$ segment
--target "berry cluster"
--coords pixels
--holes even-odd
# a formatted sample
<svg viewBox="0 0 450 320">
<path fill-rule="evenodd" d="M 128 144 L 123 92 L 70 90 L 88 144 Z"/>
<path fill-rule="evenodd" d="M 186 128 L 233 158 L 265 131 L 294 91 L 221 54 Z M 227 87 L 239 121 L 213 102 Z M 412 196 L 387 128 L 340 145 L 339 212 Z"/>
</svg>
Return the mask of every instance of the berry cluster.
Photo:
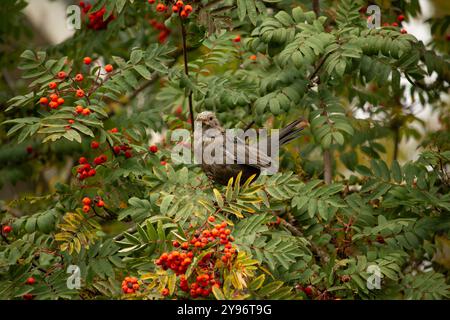
<svg viewBox="0 0 450 320">
<path fill-rule="evenodd" d="M 212 291 L 212 287 L 220 287 L 221 282 L 215 279 L 214 273 L 200 273 L 196 278 L 194 282 L 189 285 L 187 279 L 183 276 L 180 277 L 180 289 L 183 291 L 188 292 L 192 298 L 203 297 L 208 297 Z"/>
<path fill-rule="evenodd" d="M 165 270 L 170 269 L 172 270 L 178 275 L 184 274 L 191 263 L 194 256 L 192 251 L 186 252 L 173 251 L 170 253 L 164 253 L 157 259 L 155 263 L 160 266 Z"/>
<path fill-rule="evenodd" d="M 221 283 L 217 278 L 216 273 L 217 262 L 226 267 L 237 253 L 236 249 L 230 244 L 235 240 L 231 235 L 231 231 L 227 226 L 227 222 L 214 225 L 211 229 L 207 226 L 203 226 L 193 232 L 188 241 L 181 243 L 176 240 L 172 242 L 173 248 L 180 248 L 181 250 L 175 250 L 169 253 L 165 252 L 155 261 L 156 265 L 160 266 L 165 270 L 172 269 L 180 278 L 180 289 L 185 292 L 189 293 L 192 298 L 202 297 L 206 297 L 211 294 L 213 286 L 220 287 Z M 193 273 L 197 277 L 190 285 L 185 275 L 187 269 L 195 256 L 200 256 L 202 250 L 207 247 L 210 251 L 202 256 Z M 215 223 L 215 218 L 211 215 L 207 220 L 211 224 Z M 165 292 L 162 292 L 163 296 Z"/>
<path fill-rule="evenodd" d="M 104 18 L 104 14 L 106 13 L 106 9 L 107 8 L 103 7 L 99 10 L 88 14 L 88 20 L 87 27 L 90 29 L 97 30 L 101 30 L 106 29 L 109 23 L 115 19 L 115 15 L 110 15 L 105 21 Z M 92 6 L 89 2 L 87 5 L 84 1 L 79 1 L 79 5 L 81 8 L 83 13 L 86 14 L 91 10 Z"/>
<path fill-rule="evenodd" d="M 82 200 L 83 206 L 83 210 L 86 214 L 87 213 L 91 210 L 91 206 L 93 201 L 88 197 L 84 197 Z M 97 207 L 104 207 L 105 205 L 104 201 L 99 197 L 97 197 L 94 201 Z"/>
<path fill-rule="evenodd" d="M 77 169 L 78 178 L 79 180 L 83 180 L 89 177 L 95 176 L 96 174 L 96 169 L 91 166 L 88 161 L 86 157 L 80 157 L 78 162 L 80 166 Z M 100 165 L 107 161 L 107 156 L 103 154 L 93 160 L 95 165 Z"/>
<path fill-rule="evenodd" d="M 157 39 L 160 44 L 165 43 L 167 39 L 171 32 L 171 30 L 163 23 L 159 22 L 155 19 L 151 19 L 149 23 L 155 29 L 159 31 L 159 33 Z"/>
<path fill-rule="evenodd" d="M 140 286 L 138 283 L 138 282 L 137 278 L 133 277 L 125 277 L 125 278 L 122 282 L 122 291 L 126 294 L 130 294 L 134 293 L 139 290 Z"/>
<path fill-rule="evenodd" d="M 193 11 L 193 7 L 189 4 L 184 4 L 183 0 L 179 0 L 175 2 L 172 5 L 171 9 L 172 13 L 177 14 L 182 18 L 185 19 L 189 17 L 189 16 Z M 168 9 L 167 5 L 163 3 L 158 3 L 156 6 L 156 11 L 161 13 L 165 13 Z M 154 4 L 156 0 L 148 0 L 149 4 Z"/>
<path fill-rule="evenodd" d="M 127 159 L 132 157 L 132 148 L 129 146 L 125 144 L 124 145 L 118 146 L 114 146 L 113 148 L 114 154 L 118 156 L 122 154 L 127 158 Z"/>
</svg>

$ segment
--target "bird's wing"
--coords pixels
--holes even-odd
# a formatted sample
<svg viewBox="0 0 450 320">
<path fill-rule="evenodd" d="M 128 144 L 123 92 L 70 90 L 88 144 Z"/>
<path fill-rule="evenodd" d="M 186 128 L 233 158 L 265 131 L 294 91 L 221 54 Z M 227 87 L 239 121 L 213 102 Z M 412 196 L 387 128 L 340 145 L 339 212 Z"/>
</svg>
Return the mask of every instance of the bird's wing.
<svg viewBox="0 0 450 320">
<path fill-rule="evenodd" d="M 225 135 L 225 156 L 234 161 L 234 163 L 245 164 L 259 168 L 265 168 L 270 167 L 273 161 L 269 154 L 270 150 L 262 150 L 258 147 L 258 143 L 254 142 L 250 143 L 241 137 L 237 136 L 233 136 Z M 233 144 L 235 150 L 226 147 Z M 260 144 L 267 143 L 268 142 L 263 142 Z M 245 158 L 242 156 L 245 155 Z"/>
</svg>

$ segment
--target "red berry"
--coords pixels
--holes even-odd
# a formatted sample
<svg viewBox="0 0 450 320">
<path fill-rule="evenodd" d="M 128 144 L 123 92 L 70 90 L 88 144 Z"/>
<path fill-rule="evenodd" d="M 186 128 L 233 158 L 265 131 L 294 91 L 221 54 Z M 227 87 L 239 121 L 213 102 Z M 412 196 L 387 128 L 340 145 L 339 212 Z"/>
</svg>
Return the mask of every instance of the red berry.
<svg viewBox="0 0 450 320">
<path fill-rule="evenodd" d="M 103 200 L 99 200 L 97 203 L 97 206 L 100 207 L 104 207 L 105 204 Z"/>
<path fill-rule="evenodd" d="M 161 12 L 167 11 L 166 10 L 167 8 L 164 4 L 160 3 L 158 5 L 157 3 L 156 10 L 156 11 Z"/>
<path fill-rule="evenodd" d="M 109 73 L 113 71 L 113 66 L 110 64 L 109 64 L 105 66 L 105 71 Z"/>
<path fill-rule="evenodd" d="M 79 82 L 83 81 L 84 78 L 82 74 L 78 74 L 75 76 L 75 80 Z"/>
<path fill-rule="evenodd" d="M 44 97 L 41 97 L 39 101 L 41 103 L 39 104 L 46 105 L 47 105 L 49 101 L 48 102 L 48 98 Z"/>
<path fill-rule="evenodd" d="M 179 0 L 178 0 L 175 5 L 179 8 L 182 8 L 184 5 L 183 1 Z"/>
<path fill-rule="evenodd" d="M 189 14 L 185 11 L 187 10 L 182 10 L 180 14 L 180 17 L 185 18 L 187 18 Z"/>
<path fill-rule="evenodd" d="M 214 222 L 215 221 L 215 217 L 211 216 L 209 216 L 208 219 L 209 222 Z"/>
<path fill-rule="evenodd" d="M 82 115 L 86 116 L 90 115 L 91 112 L 89 108 L 84 108 L 82 112 Z"/>
<path fill-rule="evenodd" d="M 401 31 L 401 34 L 407 34 L 407 31 L 405 29 L 401 29 L 400 33 Z"/>
<path fill-rule="evenodd" d="M 172 12 L 175 13 L 179 12 L 179 8 L 180 9 L 178 6 L 174 5 L 172 7 Z"/>
<path fill-rule="evenodd" d="M 6 226 L 4 226 L 2 230 L 3 232 L 3 233 L 7 234 L 11 232 L 12 231 L 12 227 L 8 225 Z"/>
<path fill-rule="evenodd" d="M 166 161 L 161 161 L 160 164 L 164 166 L 168 164 L 167 163 Z"/>
<path fill-rule="evenodd" d="M 158 147 L 155 145 L 153 145 L 149 147 L 149 151 L 153 153 L 159 152 L 158 151 Z"/>
<path fill-rule="evenodd" d="M 82 113 L 84 109 L 83 106 L 78 105 L 77 107 L 76 105 L 75 111 L 77 114 L 81 114 Z"/>
<path fill-rule="evenodd" d="M 57 101 L 58 105 L 60 105 L 64 104 L 65 100 L 62 98 L 58 98 Z"/>
<path fill-rule="evenodd" d="M 309 286 L 305 288 L 304 291 L 306 295 L 311 296 L 313 292 L 313 290 L 312 286 Z"/>
<path fill-rule="evenodd" d="M 80 89 L 76 90 L 76 96 L 81 98 L 82 97 L 86 96 L 85 95 L 85 94 L 84 90 Z"/>
<path fill-rule="evenodd" d="M 91 208 L 89 207 L 91 206 L 86 205 L 84 207 L 83 205 L 83 210 L 85 213 L 89 212 Z"/>
<path fill-rule="evenodd" d="M 233 40 L 233 42 L 237 42 L 236 43 L 241 41 L 241 39 L 240 35 L 237 35 Z"/>
<path fill-rule="evenodd" d="M 99 146 L 99 142 L 95 141 L 92 141 L 91 144 L 91 148 L 93 149 L 97 149 Z"/>
<path fill-rule="evenodd" d="M 395 22 L 391 24 L 391 26 L 396 27 L 398 27 L 399 26 L 397 22 Z"/>
<path fill-rule="evenodd" d="M 164 288 L 161 293 L 163 296 L 168 296 L 169 294 L 170 293 L 168 288 Z"/>
<path fill-rule="evenodd" d="M 84 157 L 80 157 L 79 160 L 79 164 L 87 164 L 88 162 L 86 158 Z"/>
<path fill-rule="evenodd" d="M 51 101 L 56 102 L 58 100 L 59 96 L 56 94 L 51 94 L 50 97 Z"/>
<path fill-rule="evenodd" d="M 90 169 L 88 172 L 88 176 L 91 177 L 96 175 L 96 170 L 94 169 Z"/>
<path fill-rule="evenodd" d="M 92 201 L 89 197 L 85 197 L 82 199 L 82 203 L 85 205 L 89 205 L 88 206 L 92 203 Z"/>
<path fill-rule="evenodd" d="M 192 6 L 191 5 L 187 5 L 184 7 L 184 11 L 188 14 L 190 14 L 193 10 Z"/>
<path fill-rule="evenodd" d="M 31 285 L 35 284 L 36 280 L 32 277 L 30 277 L 26 280 L 26 284 Z"/>
<path fill-rule="evenodd" d="M 57 83 L 55 82 L 50 82 L 49 85 L 48 85 L 50 89 L 55 89 L 57 87 Z"/>
<path fill-rule="evenodd" d="M 398 16 L 397 17 L 397 21 L 401 22 L 405 20 L 405 16 L 404 15 L 400 15 Z"/>
<path fill-rule="evenodd" d="M 28 293 L 23 295 L 23 299 L 28 300 L 32 300 L 34 296 L 32 294 Z"/>
<path fill-rule="evenodd" d="M 257 58 L 257 56 L 255 55 L 251 55 L 249 58 L 250 60 L 255 61 Z"/>
<path fill-rule="evenodd" d="M 49 103 L 49 107 L 52 109 L 57 109 L 58 105 L 58 103 L 53 101 Z"/>
<path fill-rule="evenodd" d="M 179 247 L 180 245 L 181 244 L 177 241 L 173 241 L 172 244 L 174 247 Z"/>
<path fill-rule="evenodd" d="M 127 159 L 132 157 L 132 153 L 130 151 L 126 151 L 124 154 Z"/>
<path fill-rule="evenodd" d="M 84 64 L 89 65 L 92 63 L 92 59 L 89 57 L 85 57 L 83 60 Z"/>
<path fill-rule="evenodd" d="M 67 74 L 63 71 L 60 71 L 57 75 L 58 78 L 62 80 L 66 78 Z"/>
<path fill-rule="evenodd" d="M 27 146 L 26 149 L 27 153 L 30 154 L 33 152 L 33 147 L 31 146 Z"/>
<path fill-rule="evenodd" d="M 117 128 L 113 128 L 109 131 L 112 133 L 117 133 L 118 131 L 118 129 Z"/>
</svg>

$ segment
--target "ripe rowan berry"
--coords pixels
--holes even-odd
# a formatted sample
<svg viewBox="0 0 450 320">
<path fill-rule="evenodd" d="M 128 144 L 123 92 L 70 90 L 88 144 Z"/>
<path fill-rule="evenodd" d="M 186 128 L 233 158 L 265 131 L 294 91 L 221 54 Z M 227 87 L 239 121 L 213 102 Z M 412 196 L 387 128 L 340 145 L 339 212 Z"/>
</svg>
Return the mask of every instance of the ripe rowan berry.
<svg viewBox="0 0 450 320">
<path fill-rule="evenodd" d="M 124 154 L 127 159 L 132 157 L 132 153 L 130 151 L 126 151 Z"/>
<path fill-rule="evenodd" d="M 76 122 L 72 119 L 69 119 L 68 122 L 70 124 L 72 124 Z"/>
<path fill-rule="evenodd" d="M 187 5 L 184 7 L 184 11 L 188 14 L 190 14 L 193 10 L 192 6 L 191 5 Z"/>
<path fill-rule="evenodd" d="M 113 71 L 113 66 L 110 64 L 109 64 L 105 66 L 105 71 L 109 73 Z"/>
<path fill-rule="evenodd" d="M 395 22 L 391 24 L 391 26 L 396 27 L 398 27 L 399 26 L 397 22 Z"/>
<path fill-rule="evenodd" d="M 158 5 L 157 3 L 156 10 L 156 11 L 161 12 L 167 11 L 166 10 L 167 8 L 164 4 L 160 3 Z"/>
<path fill-rule="evenodd" d="M 149 151 L 153 153 L 156 153 L 158 151 L 158 147 L 155 145 L 153 145 L 149 147 Z"/>
<path fill-rule="evenodd" d="M 32 300 L 34 297 L 32 294 L 28 293 L 23 295 L 23 299 L 28 300 Z"/>
<path fill-rule="evenodd" d="M 60 105 L 64 104 L 65 100 L 62 98 L 58 98 L 57 101 L 58 105 Z"/>
<path fill-rule="evenodd" d="M 306 286 L 308 287 L 304 288 L 304 291 L 306 295 L 311 296 L 313 292 L 313 287 L 311 286 Z"/>
<path fill-rule="evenodd" d="M 215 217 L 211 216 L 209 216 L 208 219 L 209 222 L 215 222 Z"/>
<path fill-rule="evenodd" d="M 75 111 L 77 114 L 81 114 L 82 113 L 84 109 L 83 106 L 78 105 L 77 107 L 76 105 Z"/>
<path fill-rule="evenodd" d="M 178 6 L 174 5 L 172 7 L 172 12 L 175 13 L 179 12 L 179 8 L 180 9 Z"/>
<path fill-rule="evenodd" d="M 405 29 L 401 29 L 400 33 L 401 31 L 401 34 L 407 34 L 407 31 Z"/>
<path fill-rule="evenodd" d="M 84 157 L 80 157 L 79 160 L 79 164 L 87 164 L 88 162 L 86 158 Z"/>
<path fill-rule="evenodd" d="M 121 148 L 119 146 L 115 146 L 114 145 L 113 150 L 116 155 L 120 153 L 121 152 Z"/>
<path fill-rule="evenodd" d="M 11 232 L 12 231 L 12 227 L 8 225 L 4 226 L 2 229 L 3 233 L 7 234 Z"/>
<path fill-rule="evenodd" d="M 84 57 L 83 62 L 85 63 L 83 64 L 90 65 L 92 63 L 92 59 L 89 57 Z"/>
<path fill-rule="evenodd" d="M 82 112 L 82 115 L 87 116 L 91 114 L 91 112 L 89 108 L 84 108 Z"/>
<path fill-rule="evenodd" d="M 35 284 L 36 281 L 35 278 L 31 277 L 29 277 L 26 281 L 25 283 L 29 285 L 31 285 Z"/>
<path fill-rule="evenodd" d="M 57 109 L 58 105 L 58 103 L 53 101 L 49 103 L 49 107 L 52 109 Z"/>
<path fill-rule="evenodd" d="M 183 1 L 179 0 L 178 0 L 175 5 L 179 8 L 182 8 L 184 5 Z"/>
<path fill-rule="evenodd" d="M 75 81 L 79 82 L 83 81 L 84 78 L 82 74 L 77 74 L 75 77 Z"/>
<path fill-rule="evenodd" d="M 398 15 L 397 17 L 397 21 L 401 22 L 405 20 L 405 16 L 403 15 Z"/>
<path fill-rule="evenodd" d="M 90 169 L 88 172 L 88 176 L 91 177 L 96 175 L 96 170 L 94 169 Z"/>
<path fill-rule="evenodd" d="M 117 133 L 118 131 L 118 129 L 117 128 L 113 128 L 109 131 L 112 133 Z"/>
<path fill-rule="evenodd" d="M 232 41 L 237 43 L 241 41 L 241 39 L 240 35 L 238 35 L 233 39 L 234 40 Z"/>
<path fill-rule="evenodd" d="M 163 296 L 168 296 L 169 294 L 170 293 L 168 288 L 164 288 L 161 293 Z"/>
<path fill-rule="evenodd" d="M 85 197 L 82 199 L 82 203 L 85 205 L 89 205 L 88 206 L 92 203 L 92 201 L 89 197 Z"/>
<path fill-rule="evenodd" d="M 84 207 L 83 205 L 83 210 L 85 213 L 89 212 L 91 208 L 89 207 L 91 206 L 86 205 Z"/>
<path fill-rule="evenodd" d="M 154 4 L 156 0 L 148 0 L 149 5 L 150 4 Z"/>
<path fill-rule="evenodd" d="M 257 56 L 256 55 L 252 55 L 248 58 L 251 60 L 255 61 L 257 58 Z"/>
<path fill-rule="evenodd" d="M 58 71 L 57 77 L 62 80 L 65 79 L 67 75 L 64 71 L 60 71 L 59 73 Z"/>
<path fill-rule="evenodd" d="M 57 83 L 55 82 L 50 82 L 48 86 L 49 86 L 50 89 L 53 89 L 57 88 Z"/>
<path fill-rule="evenodd" d="M 161 161 L 160 164 L 164 166 L 168 164 L 167 163 L 166 161 Z"/>
<path fill-rule="evenodd" d="M 180 14 L 180 17 L 183 18 L 187 18 L 189 14 L 185 11 L 187 10 L 182 10 Z"/>
<path fill-rule="evenodd" d="M 39 101 L 41 103 L 39 104 L 46 105 L 47 105 L 49 101 L 48 102 L 48 98 L 44 97 L 41 97 Z"/>
<path fill-rule="evenodd" d="M 104 207 L 105 204 L 103 200 L 99 200 L 97 203 L 97 207 Z"/>
<path fill-rule="evenodd" d="M 51 94 L 50 96 L 50 100 L 54 102 L 55 102 L 58 100 L 59 96 L 56 94 Z"/>
<path fill-rule="evenodd" d="M 180 245 L 180 243 L 179 242 L 175 240 L 175 241 L 172 242 L 172 245 L 175 247 L 179 247 Z"/>
<path fill-rule="evenodd" d="M 82 97 L 86 96 L 85 95 L 85 94 L 84 90 L 80 89 L 76 90 L 76 96 L 81 98 Z"/>
<path fill-rule="evenodd" d="M 95 141 L 92 141 L 91 144 L 91 148 L 93 149 L 97 149 L 99 146 L 99 142 Z"/>
</svg>

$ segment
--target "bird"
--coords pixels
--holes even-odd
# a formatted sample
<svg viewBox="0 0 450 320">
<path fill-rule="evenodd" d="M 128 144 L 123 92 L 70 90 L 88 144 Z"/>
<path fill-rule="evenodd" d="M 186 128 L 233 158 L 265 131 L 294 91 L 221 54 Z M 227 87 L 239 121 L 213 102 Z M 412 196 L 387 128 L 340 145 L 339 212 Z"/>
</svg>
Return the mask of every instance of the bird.
<svg viewBox="0 0 450 320">
<path fill-rule="evenodd" d="M 195 121 L 194 142 L 195 152 L 202 151 L 202 154 L 196 154 L 202 169 L 208 178 L 216 183 L 226 186 L 232 177 L 234 182 L 241 171 L 240 185 L 244 184 L 248 179 L 254 175 L 252 182 L 261 174 L 262 170 L 266 170 L 273 162 L 273 156 L 271 153 L 274 148 L 271 136 L 258 147 L 266 143 L 267 149 L 267 153 L 262 151 L 252 143 L 246 143 L 245 137 L 239 136 L 231 136 L 227 134 L 225 129 L 221 125 L 214 112 L 208 111 L 203 111 L 197 115 Z M 283 128 L 279 130 L 278 143 L 276 147 L 284 145 L 299 137 L 302 130 L 309 126 L 308 121 L 300 117 Z M 216 163 L 210 159 L 216 155 L 213 151 L 210 157 L 205 157 L 204 151 L 213 143 L 217 143 L 213 147 L 218 145 L 224 147 L 219 150 L 220 153 L 216 159 L 223 160 Z M 237 156 L 241 153 L 246 155 L 244 161 L 237 161 Z M 226 146 L 227 142 L 234 146 L 231 151 Z M 198 133 L 202 135 L 200 140 Z M 275 140 L 277 136 L 273 136 Z"/>
</svg>

